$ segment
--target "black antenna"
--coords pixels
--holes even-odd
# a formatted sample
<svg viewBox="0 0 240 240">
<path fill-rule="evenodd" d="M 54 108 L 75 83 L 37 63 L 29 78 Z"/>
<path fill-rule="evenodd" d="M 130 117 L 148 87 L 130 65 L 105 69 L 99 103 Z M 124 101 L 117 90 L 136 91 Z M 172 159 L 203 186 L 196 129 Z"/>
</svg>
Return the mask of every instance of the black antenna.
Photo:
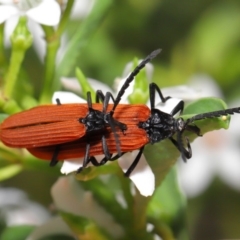
<svg viewBox="0 0 240 240">
<path fill-rule="evenodd" d="M 188 124 L 189 124 L 197 120 L 200 120 L 208 118 L 218 117 L 230 114 L 231 115 L 233 115 L 235 113 L 240 113 L 240 107 L 236 107 L 238 108 L 233 108 L 222 110 L 211 112 L 195 115 L 195 116 L 191 118 L 186 120 L 185 125 L 184 129 Z"/>
<path fill-rule="evenodd" d="M 138 66 L 134 69 L 126 80 L 122 87 L 118 93 L 118 94 L 114 102 L 114 104 L 113 108 L 111 112 L 113 113 L 115 109 L 119 103 L 125 91 L 129 86 L 129 85 L 134 79 L 134 78 L 145 65 L 158 55 L 161 51 L 161 49 L 158 49 L 154 51 L 143 60 L 142 61 Z"/>
</svg>

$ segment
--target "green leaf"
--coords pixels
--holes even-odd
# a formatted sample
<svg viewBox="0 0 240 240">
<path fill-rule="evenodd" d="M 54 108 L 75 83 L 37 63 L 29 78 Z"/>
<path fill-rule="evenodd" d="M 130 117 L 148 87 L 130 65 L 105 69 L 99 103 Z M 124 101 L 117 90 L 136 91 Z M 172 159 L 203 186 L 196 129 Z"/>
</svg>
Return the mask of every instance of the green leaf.
<svg viewBox="0 0 240 240">
<path fill-rule="evenodd" d="M 179 189 L 178 183 L 176 175 L 176 169 L 172 168 L 169 172 L 166 177 L 162 183 L 162 185 L 156 189 L 153 198 L 152 198 L 148 208 L 148 215 L 152 217 L 152 218 L 159 219 L 159 218 L 166 223 L 170 224 L 172 221 L 176 216 L 186 205 L 186 201 Z"/>
<path fill-rule="evenodd" d="M 86 240 L 90 239 L 99 240 L 107 240 L 111 239 L 103 229 L 96 225 L 94 221 L 84 217 L 77 216 L 72 214 L 61 212 L 61 215 L 66 222 L 72 230 L 78 237 L 78 239 L 82 239 L 82 240 L 86 239 Z"/>
<path fill-rule="evenodd" d="M 1 122 L 9 116 L 10 115 L 6 114 L 1 113 L 0 116 L 0 122 Z"/>
<path fill-rule="evenodd" d="M 29 234 L 34 230 L 35 226 L 32 226 L 24 225 L 22 226 L 14 226 L 6 228 L 2 233 L 0 237 L 0 240 L 26 240 Z"/>
<path fill-rule="evenodd" d="M 62 234 L 56 234 L 48 236 L 47 236 L 36 240 L 74 240 L 77 238 L 73 238 L 73 237 Z"/>
<path fill-rule="evenodd" d="M 76 68 L 75 73 L 78 81 L 82 89 L 82 93 L 84 98 L 87 99 L 87 92 L 90 92 L 91 94 L 91 96 L 95 96 L 95 92 L 93 88 L 92 88 L 90 84 L 87 80 L 87 79 L 79 68 Z"/>
<path fill-rule="evenodd" d="M 209 98 L 202 98 L 202 99 L 192 103 L 187 106 L 184 110 L 184 114 L 182 117 L 185 119 L 190 118 L 197 114 L 211 112 L 226 109 L 227 107 L 226 103 L 222 100 L 217 98 L 207 97 Z M 201 120 L 195 122 L 198 127 L 200 127 L 201 131 L 202 134 L 212 130 L 217 130 L 222 128 L 226 129 L 229 127 L 230 121 L 230 116 L 225 116 L 217 118 L 212 118 Z"/>
<path fill-rule="evenodd" d="M 181 230 L 185 228 L 185 216 L 186 200 L 179 189 L 176 172 L 176 168 L 172 168 L 169 172 L 164 180 L 161 185 L 156 189 L 154 194 L 148 206 L 148 210 L 147 214 L 148 216 L 148 221 L 152 223 L 156 228 L 156 232 L 164 239 L 174 239 L 173 235 L 178 239 L 178 237 L 181 232 Z M 172 226 L 176 226 L 173 228 Z"/>
<path fill-rule="evenodd" d="M 0 170 L 0 181 L 2 181 L 10 178 L 14 176 L 20 172 L 21 172 L 23 168 L 22 165 L 18 164 L 14 164 L 4 167 L 3 166 Z"/>
<path fill-rule="evenodd" d="M 145 103 L 148 101 L 149 97 L 149 91 L 146 91 L 147 88 L 148 90 L 148 82 L 146 68 L 143 68 L 135 77 L 133 91 L 129 96 L 128 99 L 131 104 L 138 104 Z M 137 66 L 138 64 L 138 60 L 136 57 L 133 62 L 132 72 Z"/>
</svg>

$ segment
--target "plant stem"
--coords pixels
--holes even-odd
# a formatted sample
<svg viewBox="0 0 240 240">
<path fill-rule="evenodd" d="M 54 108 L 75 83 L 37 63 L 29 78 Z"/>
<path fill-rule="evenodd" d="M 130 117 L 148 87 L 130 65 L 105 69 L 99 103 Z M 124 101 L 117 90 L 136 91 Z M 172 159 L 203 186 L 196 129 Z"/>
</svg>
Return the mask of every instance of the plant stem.
<svg viewBox="0 0 240 240">
<path fill-rule="evenodd" d="M 12 48 L 12 52 L 10 60 L 10 65 L 7 72 L 5 77 L 4 96 L 7 98 L 11 98 L 15 85 L 21 65 L 27 50 L 32 44 L 32 36 L 27 27 L 27 21 L 26 17 L 21 17 L 14 31 L 11 36 Z"/>
<path fill-rule="evenodd" d="M 5 61 L 4 50 L 4 24 L 0 24 L 0 66 L 2 67 Z"/>
<path fill-rule="evenodd" d="M 64 30 L 69 19 L 69 17 L 71 13 L 72 8 L 74 3 L 74 0 L 68 0 L 67 3 L 67 5 L 63 14 L 60 22 L 56 32 L 57 35 L 60 36 Z"/>
<path fill-rule="evenodd" d="M 47 45 L 45 60 L 45 67 L 44 78 L 43 87 L 40 98 L 40 103 L 46 103 L 50 101 L 53 90 L 52 87 L 52 83 L 54 78 L 55 72 L 55 64 L 57 52 L 60 44 L 60 41 L 59 36 L 55 35 L 53 29 L 50 27 L 46 26 L 42 26 L 42 27 L 45 32 L 46 37 Z"/>
<path fill-rule="evenodd" d="M 56 60 L 57 52 L 59 48 L 60 44 L 60 39 L 61 35 L 65 28 L 71 12 L 72 7 L 74 3 L 74 0 L 68 0 L 66 8 L 63 14 L 57 30 L 56 29 L 55 33 L 52 27 L 45 26 L 43 25 L 42 27 L 45 33 L 47 45 L 45 61 L 45 67 L 44 80 L 43 87 L 40 98 L 40 103 L 45 103 L 50 101 L 51 100 L 51 96 L 56 89 L 55 86 L 54 81 L 56 70 Z"/>
</svg>

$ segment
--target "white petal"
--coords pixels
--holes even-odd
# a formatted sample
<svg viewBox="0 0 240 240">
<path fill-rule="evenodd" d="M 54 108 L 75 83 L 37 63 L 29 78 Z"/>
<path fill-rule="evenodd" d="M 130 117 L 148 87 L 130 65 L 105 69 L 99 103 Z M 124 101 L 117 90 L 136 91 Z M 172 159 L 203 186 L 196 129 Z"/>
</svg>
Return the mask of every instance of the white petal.
<svg viewBox="0 0 240 240">
<path fill-rule="evenodd" d="M 72 91 L 76 92 L 81 93 L 81 88 L 79 84 L 79 83 L 76 78 L 73 78 L 61 77 L 61 83 L 63 87 L 70 91 Z"/>
<path fill-rule="evenodd" d="M 83 99 L 76 95 L 76 94 L 69 92 L 57 91 L 59 92 L 54 92 L 54 94 L 52 98 L 52 103 L 55 104 L 56 104 L 56 99 L 59 99 L 62 104 L 69 103 L 86 103 L 86 100 Z"/>
<path fill-rule="evenodd" d="M 239 160 L 240 152 L 238 148 L 240 146 L 225 146 L 220 153 L 221 153 L 221 157 L 219 153 L 219 159 L 216 159 L 216 168 L 218 169 L 218 173 L 222 179 L 226 183 L 236 190 L 240 190 L 240 162 Z"/>
<path fill-rule="evenodd" d="M 9 226 L 23 224 L 40 224 L 45 221 L 49 218 L 49 213 L 44 207 L 37 203 L 30 201 L 27 196 L 24 192 L 18 189 L 12 188 L 0 188 L 0 206 L 3 211 L 2 210 L 3 219 L 5 219 L 7 225 Z"/>
<path fill-rule="evenodd" d="M 223 98 L 223 96 L 221 90 L 214 79 L 212 79 L 209 75 L 203 74 L 196 74 L 190 79 L 189 83 L 190 87 L 197 90 L 198 91 L 202 92 L 202 97 L 216 97 Z"/>
<path fill-rule="evenodd" d="M 120 238 L 123 234 L 123 230 L 121 226 L 117 224 L 113 218 L 94 198 L 94 197 L 90 191 L 84 191 L 78 183 L 73 177 L 70 176 L 66 177 L 62 177 L 58 179 L 56 183 L 52 186 L 51 192 L 54 202 L 57 208 L 63 211 L 88 218 L 94 220 L 97 224 L 105 229 L 116 239 Z"/>
<path fill-rule="evenodd" d="M 27 200 L 20 206 L 13 208 L 12 206 L 5 216 L 6 222 L 8 226 L 29 224 L 34 225 L 42 224 L 44 222 L 49 219 L 50 215 L 49 213 L 44 207 L 37 203 L 32 202 L 28 200 Z"/>
<path fill-rule="evenodd" d="M 18 205 L 22 203 L 23 202 L 27 201 L 27 197 L 25 193 L 22 191 L 18 189 L 14 188 L 0 188 L 0 208 L 3 208 L 7 206 L 8 205 Z"/>
<path fill-rule="evenodd" d="M 155 108 L 160 110 L 166 113 L 169 113 L 170 114 L 172 110 L 176 107 L 179 102 L 183 100 L 177 98 L 173 98 L 169 99 L 164 103 L 163 104 L 159 96 L 157 94 L 156 96 L 156 101 Z"/>
<path fill-rule="evenodd" d="M 79 158 L 77 159 L 65 160 L 62 165 L 61 169 L 61 173 L 66 175 L 72 172 L 73 172 L 77 171 L 81 166 L 82 168 L 83 158 Z"/>
<path fill-rule="evenodd" d="M 7 5 L 0 5 L 0 24 L 2 23 L 14 15 L 20 12 L 18 10 L 16 7 Z"/>
<path fill-rule="evenodd" d="M 79 1 L 75 1 L 71 14 L 71 19 L 78 19 L 86 17 L 90 12 L 92 8 L 94 5 L 95 0 L 83 0 Z"/>
<path fill-rule="evenodd" d="M 178 85 L 180 86 L 175 86 L 164 88 L 161 89 L 164 97 L 170 96 L 174 98 L 178 98 L 183 100 L 184 101 L 193 101 L 206 96 L 203 90 L 204 89 L 195 89 L 192 87 L 191 87 L 184 85 Z"/>
<path fill-rule="evenodd" d="M 234 114 L 231 118 L 231 120 L 229 128 L 227 131 L 227 136 L 228 134 L 230 139 L 231 138 L 233 142 L 237 143 L 240 138 L 240 131 L 236 131 L 236 129 L 239 129 L 240 118 L 240 114 Z M 233 103 L 229 104 L 229 107 L 234 108 L 232 107 L 240 106 L 240 101 L 238 100 Z"/>
<path fill-rule="evenodd" d="M 8 4 L 11 5 L 9 4 L 14 5 L 13 2 L 13 0 L 0 0 L 0 3 L 3 4 Z"/>
<path fill-rule="evenodd" d="M 43 0 L 37 7 L 33 8 L 32 8 L 26 12 L 26 15 L 38 23 L 50 26 L 54 26 L 58 24 L 60 19 L 61 11 L 59 4 L 54 0 Z"/>
<path fill-rule="evenodd" d="M 237 190 L 240 190 L 240 163 L 239 158 L 240 154 L 239 143 L 240 135 L 239 131 L 235 130 L 239 128 L 238 125 L 239 127 L 240 114 L 232 116 L 229 129 L 227 130 L 220 130 L 217 132 L 218 136 L 218 139 L 222 139 L 217 141 L 221 143 L 221 145 L 218 145 L 215 149 L 216 154 L 215 161 L 215 166 L 219 174 L 223 181 L 232 187 Z"/>
<path fill-rule="evenodd" d="M 70 173 L 75 172 L 81 167 L 82 167 L 83 163 L 83 158 L 78 158 L 74 159 L 70 159 L 64 160 L 64 161 L 61 168 L 61 173 L 66 174 L 66 175 Z M 104 157 L 104 155 L 97 155 L 99 156 L 94 156 L 99 163 Z M 87 167 L 89 166 L 93 166 L 91 162 L 89 163 L 88 163 Z"/>
<path fill-rule="evenodd" d="M 44 224 L 38 227 L 28 236 L 26 240 L 36 240 L 41 239 L 45 236 L 47 236 L 57 234 L 63 234 L 68 235 L 74 237 L 72 232 L 66 223 L 59 217 L 55 217 L 51 219 Z"/>
<path fill-rule="evenodd" d="M 155 189 L 155 177 L 153 173 L 144 156 L 143 154 L 139 162 L 133 171 L 130 176 L 130 178 L 138 189 L 142 196 L 151 196 L 153 193 Z M 123 156 L 118 159 L 119 166 L 122 168 L 123 172 L 126 172 L 135 158 L 139 151 L 135 149 L 135 151 L 128 153 L 124 154 Z"/>
<path fill-rule="evenodd" d="M 88 78 L 88 80 L 91 86 L 95 91 L 100 90 L 104 93 L 105 96 L 106 92 L 109 92 L 113 94 L 113 90 L 107 85 L 102 82 L 99 81 L 94 79 Z"/>
<path fill-rule="evenodd" d="M 41 26 L 33 20 L 31 19 L 29 19 L 28 23 L 29 29 L 33 36 L 34 42 L 33 40 L 33 45 L 36 52 L 38 56 L 42 63 L 44 62 L 46 53 L 46 42 L 45 37 L 44 39 L 45 34 Z"/>
<path fill-rule="evenodd" d="M 213 176 L 213 168 L 209 166 L 208 162 L 212 160 L 211 159 L 204 157 L 206 156 L 196 157 L 196 152 L 194 152 L 195 156 L 186 163 L 183 162 L 182 159 L 179 159 L 179 163 L 180 167 L 178 177 L 180 186 L 183 190 L 184 193 L 189 197 L 195 197 L 202 193 L 209 185 L 211 183 Z"/>
<path fill-rule="evenodd" d="M 215 160 L 214 151 L 214 147 L 209 144 L 210 139 L 213 134 L 218 132 L 212 132 L 204 135 L 203 138 L 196 139 L 191 145 L 193 154 L 192 158 L 187 161 L 185 164 L 180 157 L 178 162 L 179 170 L 179 175 L 178 177 L 180 185 L 182 188 L 184 193 L 189 197 L 194 197 L 200 194 L 208 187 L 212 180 L 216 172 L 214 158 Z"/>
</svg>

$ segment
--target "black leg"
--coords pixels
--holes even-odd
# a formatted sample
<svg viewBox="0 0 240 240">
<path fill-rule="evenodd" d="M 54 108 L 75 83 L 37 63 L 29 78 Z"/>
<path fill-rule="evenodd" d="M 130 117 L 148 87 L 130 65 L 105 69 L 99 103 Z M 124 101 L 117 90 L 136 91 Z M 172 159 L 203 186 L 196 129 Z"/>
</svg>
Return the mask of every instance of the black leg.
<svg viewBox="0 0 240 240">
<path fill-rule="evenodd" d="M 92 109 L 92 102 L 91 93 L 89 92 L 87 92 L 87 102 L 89 110 Z"/>
<path fill-rule="evenodd" d="M 105 136 L 103 134 L 102 139 L 103 154 L 105 155 L 106 159 L 110 159 L 112 155 L 110 154 L 107 144 Z"/>
<path fill-rule="evenodd" d="M 119 154 L 121 155 L 117 154 L 116 155 L 112 157 L 112 153 L 111 156 L 111 157 L 112 158 L 108 159 L 105 157 L 100 161 L 100 165 L 104 165 L 105 164 L 109 161 L 113 161 L 117 160 L 117 159 L 125 154 L 125 152 L 123 153 Z"/>
<path fill-rule="evenodd" d="M 61 103 L 59 98 L 56 98 L 56 101 L 57 105 L 61 105 Z"/>
<path fill-rule="evenodd" d="M 50 166 L 52 167 L 56 165 L 58 162 L 58 155 L 60 151 L 60 147 L 61 146 L 57 145 L 54 151 L 52 158 L 50 162 Z"/>
<path fill-rule="evenodd" d="M 181 114 L 184 108 L 184 101 L 180 101 L 173 109 L 171 112 L 171 115 L 174 116 L 175 114 L 179 112 Z"/>
<path fill-rule="evenodd" d="M 111 98 L 114 104 L 115 100 L 113 96 L 110 92 L 107 92 L 105 96 L 104 95 L 102 91 L 101 90 L 97 90 L 96 95 L 96 102 L 99 103 L 101 101 L 103 104 L 106 100 L 106 107 L 105 107 L 106 109 L 109 103 L 109 101 Z M 107 97 L 107 101 L 106 99 Z"/>
<path fill-rule="evenodd" d="M 127 177 L 131 176 L 130 175 L 137 165 L 143 152 L 144 148 L 144 146 L 141 148 L 140 149 L 136 157 L 131 165 L 125 173 L 124 175 Z"/>
<path fill-rule="evenodd" d="M 179 140 L 177 141 L 173 138 L 171 137 L 169 138 L 176 148 L 180 151 L 183 161 L 185 162 L 192 157 L 192 153 L 191 146 L 189 142 L 188 138 L 186 138 L 187 145 L 187 149 L 186 150 L 183 146 L 182 140 Z"/>
<path fill-rule="evenodd" d="M 77 173 L 79 173 L 85 168 L 86 168 L 87 165 L 89 161 L 88 162 L 89 158 L 90 144 L 88 143 L 87 142 L 85 154 L 83 161 L 82 167 L 80 167 L 77 171 Z"/>
<path fill-rule="evenodd" d="M 151 83 L 150 85 L 149 83 L 149 87 L 150 99 L 151 109 L 154 109 L 155 107 L 155 98 L 156 90 L 162 102 L 164 103 L 168 100 L 172 98 L 170 96 L 164 97 L 159 87 L 155 83 Z M 174 108 L 171 112 L 171 116 L 172 114 L 173 116 L 178 112 L 182 112 L 184 108 L 184 102 L 182 101 L 180 101 Z"/>
<path fill-rule="evenodd" d="M 96 103 L 97 103 L 101 102 L 99 101 L 104 102 L 105 97 L 102 91 L 101 90 L 97 90 L 96 93 Z"/>
<path fill-rule="evenodd" d="M 185 129 L 194 133 L 198 136 L 202 136 L 200 132 L 200 129 L 195 125 L 187 125 Z"/>
<path fill-rule="evenodd" d="M 101 164 L 101 163 L 98 162 L 94 156 L 92 156 L 88 159 L 88 163 L 90 163 L 90 162 L 95 166 L 97 167 L 102 165 Z"/>
<path fill-rule="evenodd" d="M 160 98 L 163 103 L 165 103 L 168 99 L 172 98 L 170 96 L 166 97 L 164 97 L 159 87 L 155 83 L 151 83 L 150 85 L 149 83 L 149 89 L 150 99 L 151 109 L 154 109 L 155 107 L 155 92 L 157 91 Z"/>
</svg>

